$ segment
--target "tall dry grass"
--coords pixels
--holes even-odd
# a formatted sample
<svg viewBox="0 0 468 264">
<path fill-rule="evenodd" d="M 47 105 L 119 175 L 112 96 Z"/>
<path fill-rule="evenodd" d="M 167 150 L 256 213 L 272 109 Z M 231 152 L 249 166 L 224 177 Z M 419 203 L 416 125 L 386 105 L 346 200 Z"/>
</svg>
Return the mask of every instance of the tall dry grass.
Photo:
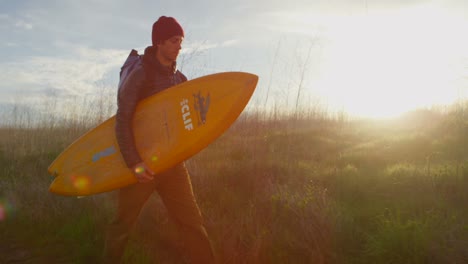
<svg viewBox="0 0 468 264">
<path fill-rule="evenodd" d="M 196 195 L 206 220 L 206 225 L 221 263 L 464 263 L 468 257 L 467 201 L 468 175 L 468 152 L 465 147 L 468 120 L 464 103 L 446 111 L 417 111 L 398 120 L 372 122 L 348 119 L 344 114 L 331 114 L 316 108 L 290 113 L 274 108 L 267 113 L 254 108 L 245 112 L 225 134 L 187 162 Z M 98 261 L 102 250 L 106 224 L 114 212 L 114 192 L 78 199 L 53 195 L 46 191 L 52 179 L 46 172 L 47 167 L 61 151 L 83 133 L 103 119 L 90 110 L 89 114 L 75 115 L 73 111 L 61 116 L 39 115 L 44 121 L 25 118 L 37 113 L 21 113 L 21 117 L 12 116 L 15 121 L 0 129 L 0 205 L 3 211 L 0 218 L 0 262 L 29 261 L 64 263 L 90 263 Z M 126 251 L 126 263 L 183 263 L 178 253 L 180 235 L 171 224 L 159 198 L 155 195 L 144 210 Z M 104 109 L 86 104 L 84 109 Z"/>
</svg>

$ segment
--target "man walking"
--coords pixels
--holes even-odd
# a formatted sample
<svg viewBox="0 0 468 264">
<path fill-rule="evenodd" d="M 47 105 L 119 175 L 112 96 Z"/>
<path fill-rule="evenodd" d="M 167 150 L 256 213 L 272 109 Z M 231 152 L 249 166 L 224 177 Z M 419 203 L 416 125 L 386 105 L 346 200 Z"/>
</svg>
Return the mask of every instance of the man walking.
<svg viewBox="0 0 468 264">
<path fill-rule="evenodd" d="M 169 215 L 179 228 L 183 235 L 185 252 L 189 258 L 191 263 L 201 263 L 205 264 L 214 262 L 213 252 L 203 223 L 203 219 L 193 193 L 190 177 L 184 164 L 182 163 L 156 176 L 141 158 L 136 148 L 132 126 L 133 118 L 137 104 L 145 98 L 183 82 L 188 79 L 176 68 L 176 60 L 179 54 L 184 37 L 184 32 L 177 20 L 171 17 L 162 16 L 152 26 L 152 45 L 146 48 L 141 61 L 120 86 L 118 94 L 118 108 L 116 116 L 116 134 L 118 143 L 127 166 L 133 171 L 138 183 L 118 190 L 118 204 L 117 215 L 109 227 L 106 239 L 106 244 L 104 256 L 107 263 L 120 263 L 127 243 L 130 231 L 138 216 L 141 209 L 152 193 L 156 191 L 160 196 L 167 209 Z"/>
</svg>

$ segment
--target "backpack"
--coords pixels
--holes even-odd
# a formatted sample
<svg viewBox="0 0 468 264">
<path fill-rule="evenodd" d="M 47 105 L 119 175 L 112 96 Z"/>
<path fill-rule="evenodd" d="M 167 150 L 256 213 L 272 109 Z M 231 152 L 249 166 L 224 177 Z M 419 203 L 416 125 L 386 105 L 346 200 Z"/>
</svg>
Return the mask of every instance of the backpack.
<svg viewBox="0 0 468 264">
<path fill-rule="evenodd" d="M 137 51 L 133 49 L 132 49 L 126 60 L 122 66 L 121 68 L 120 75 L 119 86 L 118 84 L 119 89 L 119 91 L 122 85 L 127 79 L 130 75 L 130 74 L 136 67 L 141 60 L 143 55 L 139 55 Z"/>
</svg>

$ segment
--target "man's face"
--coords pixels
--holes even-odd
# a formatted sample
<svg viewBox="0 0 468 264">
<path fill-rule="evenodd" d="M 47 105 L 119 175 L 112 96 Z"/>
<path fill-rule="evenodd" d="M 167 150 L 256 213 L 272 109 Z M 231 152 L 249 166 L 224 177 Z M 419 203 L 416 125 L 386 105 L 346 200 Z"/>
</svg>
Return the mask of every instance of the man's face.
<svg viewBox="0 0 468 264">
<path fill-rule="evenodd" d="M 163 62 L 172 62 L 176 61 L 177 58 L 181 49 L 181 45 L 183 41 L 184 38 L 181 36 L 174 36 L 158 45 L 158 53 L 159 51 L 161 57 L 159 57 L 165 61 Z"/>
</svg>

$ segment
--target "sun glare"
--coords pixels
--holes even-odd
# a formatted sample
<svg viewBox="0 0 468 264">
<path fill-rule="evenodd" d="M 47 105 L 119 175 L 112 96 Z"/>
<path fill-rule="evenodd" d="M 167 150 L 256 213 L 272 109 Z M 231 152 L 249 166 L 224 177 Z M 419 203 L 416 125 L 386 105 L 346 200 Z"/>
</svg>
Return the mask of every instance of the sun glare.
<svg viewBox="0 0 468 264">
<path fill-rule="evenodd" d="M 463 96 L 460 81 L 463 77 L 463 61 L 460 60 L 461 54 L 467 54 L 468 36 L 460 32 L 467 32 L 467 22 L 458 20 L 442 9 L 430 6 L 399 10 L 384 11 L 358 15 L 328 18 L 325 22 L 323 58 L 320 76 L 314 81 L 312 89 L 327 100 L 330 106 L 346 110 L 350 115 L 377 118 L 392 117 L 417 108 L 440 104 L 448 104 Z"/>
</svg>

